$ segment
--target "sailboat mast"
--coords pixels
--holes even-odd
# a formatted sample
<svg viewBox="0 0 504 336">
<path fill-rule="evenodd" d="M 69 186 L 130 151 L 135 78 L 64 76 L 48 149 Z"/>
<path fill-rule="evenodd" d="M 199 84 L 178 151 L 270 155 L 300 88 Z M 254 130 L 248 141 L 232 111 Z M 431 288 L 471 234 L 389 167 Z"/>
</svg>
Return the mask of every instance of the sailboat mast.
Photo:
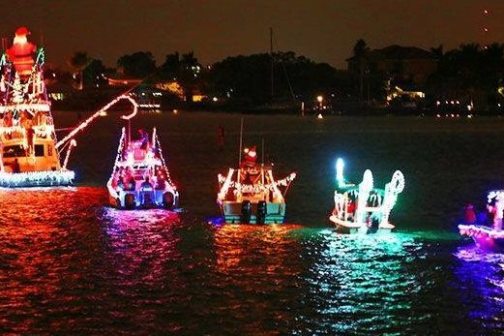
<svg viewBox="0 0 504 336">
<path fill-rule="evenodd" d="M 239 152 L 239 162 L 238 166 L 240 169 L 241 165 L 242 156 L 243 138 L 243 127 L 244 119 L 242 116 L 241 120 L 240 131 Z"/>
<path fill-rule="evenodd" d="M 271 67 L 270 71 L 271 89 L 270 95 L 271 93 L 271 100 L 273 100 L 274 94 L 274 64 L 273 45 L 273 29 L 274 28 L 270 27 L 270 53 Z"/>
</svg>

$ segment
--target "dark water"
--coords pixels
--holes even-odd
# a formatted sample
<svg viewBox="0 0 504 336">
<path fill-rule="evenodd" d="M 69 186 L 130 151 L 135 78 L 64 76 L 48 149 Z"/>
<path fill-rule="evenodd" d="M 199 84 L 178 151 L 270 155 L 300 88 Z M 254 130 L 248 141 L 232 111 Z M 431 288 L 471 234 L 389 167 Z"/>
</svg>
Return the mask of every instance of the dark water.
<svg viewBox="0 0 504 336">
<path fill-rule="evenodd" d="M 143 128 L 157 125 L 173 178 L 180 187 L 183 211 L 174 214 L 160 210 L 123 212 L 108 208 L 105 185 L 114 157 L 121 125 L 114 114 L 96 123 L 81 138 L 70 163 L 80 177 L 77 188 L 0 191 L 0 334 L 72 334 L 123 335 L 154 334 L 221 335 L 404 334 L 475 335 L 504 333 L 504 256 L 480 252 L 469 242 L 458 238 L 455 227 L 463 205 L 470 200 L 480 206 L 488 188 L 504 187 L 502 175 L 504 119 L 444 120 L 395 118 L 371 119 L 332 118 L 321 121 L 288 117 L 246 117 L 246 144 L 259 144 L 264 137 L 269 156 L 275 160 L 278 178 L 297 170 L 298 177 L 288 195 L 288 223 L 282 226 L 221 226 L 208 223 L 208 217 L 216 215 L 216 175 L 236 162 L 240 116 L 183 113 L 179 115 L 146 115 L 135 122 Z M 378 184 L 386 183 L 395 169 L 403 170 L 407 186 L 391 219 L 400 230 L 390 235 L 349 236 L 335 233 L 326 218 L 332 206 L 335 160 L 339 155 L 347 160 L 347 176 L 358 181 L 367 167 L 372 169 Z M 226 151 L 216 150 L 217 126 L 226 128 Z M 63 113 L 54 116 L 61 127 L 72 124 L 77 116 Z"/>
</svg>

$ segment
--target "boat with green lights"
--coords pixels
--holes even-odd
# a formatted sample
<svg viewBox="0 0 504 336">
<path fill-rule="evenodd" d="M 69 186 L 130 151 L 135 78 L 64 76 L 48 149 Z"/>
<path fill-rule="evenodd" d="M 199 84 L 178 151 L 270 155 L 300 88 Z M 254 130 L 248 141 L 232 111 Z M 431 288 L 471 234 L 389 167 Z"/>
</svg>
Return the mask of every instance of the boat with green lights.
<svg viewBox="0 0 504 336">
<path fill-rule="evenodd" d="M 398 195 L 404 190 L 405 182 L 404 176 L 400 170 L 394 171 L 391 181 L 385 185 L 384 189 L 375 188 L 373 176 L 371 170 L 365 170 L 362 182 L 357 185 L 347 182 L 344 178 L 343 172 L 344 168 L 344 161 L 341 159 L 337 159 L 336 168 L 337 189 L 335 190 L 334 197 L 335 206 L 331 214 L 329 219 L 336 227 L 337 231 L 344 233 L 374 233 L 380 231 L 391 231 L 396 227 L 389 222 L 390 214 L 397 200 Z"/>
</svg>

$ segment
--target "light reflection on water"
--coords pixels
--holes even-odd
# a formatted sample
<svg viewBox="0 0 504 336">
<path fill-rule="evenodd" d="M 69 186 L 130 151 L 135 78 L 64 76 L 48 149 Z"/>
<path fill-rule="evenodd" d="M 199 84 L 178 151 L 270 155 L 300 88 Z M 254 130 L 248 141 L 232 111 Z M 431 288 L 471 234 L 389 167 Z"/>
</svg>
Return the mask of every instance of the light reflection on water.
<svg viewBox="0 0 504 336">
<path fill-rule="evenodd" d="M 155 209 L 147 211 L 143 210 L 123 211 L 111 208 L 105 208 L 101 220 L 105 229 L 107 240 L 107 245 L 111 248 L 108 258 L 110 269 L 116 271 L 119 278 L 124 278 L 128 285 L 153 283 L 162 281 L 165 261 L 177 258 L 176 244 L 180 238 L 175 235 L 172 227 L 180 225 L 180 219 L 177 213 Z M 134 279 L 134 283 L 129 283 Z"/>
<path fill-rule="evenodd" d="M 418 275 L 408 270 L 408 265 L 423 257 L 423 244 L 412 237 L 405 234 L 341 235 L 329 229 L 319 230 L 317 236 L 318 244 L 314 244 L 311 238 L 307 247 L 314 250 L 310 253 L 313 262 L 306 277 L 310 289 L 312 304 L 317 305 L 317 313 L 322 321 L 317 331 L 331 330 L 348 333 L 366 330 L 370 332 L 385 332 L 392 328 L 401 329 L 407 328 L 411 322 L 403 319 L 404 312 L 412 308 L 412 300 L 422 288 Z M 415 317 L 421 320 L 423 316 Z"/>
<path fill-rule="evenodd" d="M 457 248 L 455 255 L 460 261 L 454 271 L 460 282 L 460 286 L 463 293 L 464 303 L 472 308 L 469 313 L 469 318 L 476 321 L 485 327 L 488 332 L 495 330 L 504 330 L 504 255 L 500 253 L 494 253 L 482 250 L 474 244 L 469 245 Z"/>
<path fill-rule="evenodd" d="M 418 233 L 402 232 L 385 235 L 341 235 L 329 227 L 316 228 L 293 224 L 264 226 L 242 225 L 211 225 L 189 212 L 175 213 L 162 210 L 144 211 L 120 211 L 106 207 L 107 196 L 104 188 L 65 188 L 41 190 L 25 193 L 21 191 L 0 191 L 2 210 L 0 230 L 0 333 L 61 334 L 122 334 L 126 335 L 179 333 L 184 334 L 340 334 L 482 334 L 503 327 L 503 259 L 501 255 L 481 254 L 469 248 L 459 248 L 458 236 L 435 231 Z"/>
</svg>

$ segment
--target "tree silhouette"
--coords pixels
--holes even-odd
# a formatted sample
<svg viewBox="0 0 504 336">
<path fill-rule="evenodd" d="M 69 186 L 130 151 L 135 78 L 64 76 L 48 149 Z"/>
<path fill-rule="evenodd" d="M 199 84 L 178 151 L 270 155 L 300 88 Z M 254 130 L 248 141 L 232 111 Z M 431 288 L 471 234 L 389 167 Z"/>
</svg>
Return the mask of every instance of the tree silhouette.
<svg viewBox="0 0 504 336">
<path fill-rule="evenodd" d="M 361 102 L 363 101 L 364 93 L 364 78 L 365 74 L 369 71 L 368 64 L 368 59 L 370 50 L 366 43 L 363 39 L 359 39 L 354 46 L 353 51 L 353 56 L 358 64 L 360 97 Z"/>
<path fill-rule="evenodd" d="M 72 57 L 70 58 L 68 63 L 79 75 L 79 84 L 78 88 L 79 90 L 83 90 L 84 85 L 83 72 L 92 60 L 92 58 L 88 56 L 89 55 L 85 52 L 79 51 L 74 53 Z"/>
<path fill-rule="evenodd" d="M 152 74 L 156 71 L 156 66 L 154 58 L 151 52 L 136 52 L 129 55 L 124 55 L 119 58 L 117 62 L 118 66 L 125 75 L 136 78 L 144 78 Z"/>
</svg>

